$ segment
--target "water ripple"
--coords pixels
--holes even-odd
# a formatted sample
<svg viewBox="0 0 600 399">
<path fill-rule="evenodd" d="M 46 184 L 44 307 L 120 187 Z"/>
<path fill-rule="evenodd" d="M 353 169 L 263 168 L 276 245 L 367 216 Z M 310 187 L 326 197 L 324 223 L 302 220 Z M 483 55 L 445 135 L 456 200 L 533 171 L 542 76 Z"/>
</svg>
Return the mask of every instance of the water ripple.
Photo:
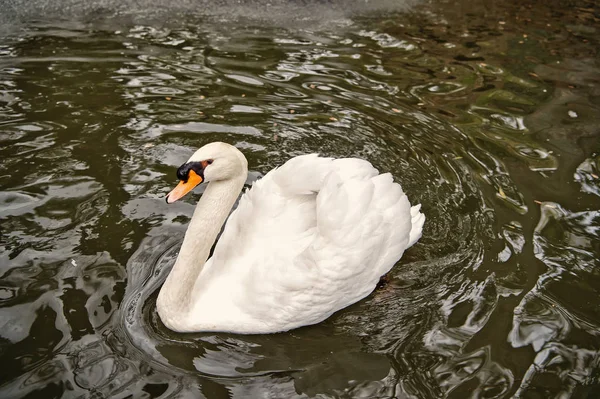
<svg viewBox="0 0 600 399">
<path fill-rule="evenodd" d="M 597 40 L 591 33 L 593 13 L 583 8 L 562 9 L 559 22 L 550 3 L 535 10 L 551 16 L 538 19 L 531 9 L 498 3 L 492 13 L 479 3 L 460 6 L 423 5 L 425 12 L 337 19 L 321 25 L 283 26 L 187 16 L 152 24 L 124 14 L 76 22 L 30 22 L 0 45 L 0 242 L 0 341 L 2 366 L 0 396 L 149 397 L 437 397 L 592 397 L 599 382 L 598 243 L 598 91 Z M 155 297 L 175 258 L 197 197 L 204 190 L 168 206 L 163 197 L 176 181 L 174 171 L 198 146 L 215 139 L 230 142 L 246 153 L 250 170 L 247 186 L 290 157 L 313 152 L 335 157 L 365 157 L 381 171 L 389 171 L 428 216 L 423 237 L 390 273 L 388 283 L 363 300 L 318 325 L 269 336 L 239 336 L 228 334 L 175 334 L 164 327 L 156 314 Z"/>
</svg>

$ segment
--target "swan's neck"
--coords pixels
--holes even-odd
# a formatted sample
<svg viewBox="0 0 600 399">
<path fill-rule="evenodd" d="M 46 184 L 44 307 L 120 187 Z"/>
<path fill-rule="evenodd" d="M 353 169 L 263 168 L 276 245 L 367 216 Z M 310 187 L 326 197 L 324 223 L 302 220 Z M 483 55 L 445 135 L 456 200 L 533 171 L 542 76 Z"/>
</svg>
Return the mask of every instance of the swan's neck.
<svg viewBox="0 0 600 399">
<path fill-rule="evenodd" d="M 210 182 L 196 207 L 185 235 L 178 257 L 157 298 L 157 310 L 163 322 L 171 329 L 179 331 L 183 330 L 189 313 L 193 288 L 208 257 L 212 246 L 216 239 L 243 187 L 247 176 L 247 171 L 232 179 Z"/>
</svg>

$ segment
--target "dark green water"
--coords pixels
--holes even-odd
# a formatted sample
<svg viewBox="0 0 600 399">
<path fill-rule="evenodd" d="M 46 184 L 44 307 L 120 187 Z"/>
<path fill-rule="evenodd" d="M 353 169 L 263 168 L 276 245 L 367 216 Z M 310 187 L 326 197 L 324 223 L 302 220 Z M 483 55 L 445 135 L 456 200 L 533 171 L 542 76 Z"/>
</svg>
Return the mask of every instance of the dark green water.
<svg viewBox="0 0 600 399">
<path fill-rule="evenodd" d="M 479 2 L 467 0 L 410 5 L 402 9 L 325 13 L 328 4 L 317 2 L 295 21 L 283 9 L 250 18 L 214 13 L 208 16 L 154 12 L 142 20 L 105 10 L 100 16 L 21 16 L 14 7 L 12 25 L 4 25 L 0 42 L 0 398 L 115 397 L 291 398 L 296 397 L 437 398 L 598 398 L 600 390 L 600 8 L 593 2 Z M 318 325 L 276 335 L 176 334 L 167 330 L 157 318 L 154 299 L 173 262 L 198 194 L 170 206 L 163 199 L 176 182 L 175 170 L 196 148 L 216 139 L 237 145 L 249 157 L 250 183 L 292 156 L 312 152 L 341 157 L 365 157 L 382 171 L 390 171 L 428 216 L 423 237 L 392 270 L 389 284 Z"/>
</svg>

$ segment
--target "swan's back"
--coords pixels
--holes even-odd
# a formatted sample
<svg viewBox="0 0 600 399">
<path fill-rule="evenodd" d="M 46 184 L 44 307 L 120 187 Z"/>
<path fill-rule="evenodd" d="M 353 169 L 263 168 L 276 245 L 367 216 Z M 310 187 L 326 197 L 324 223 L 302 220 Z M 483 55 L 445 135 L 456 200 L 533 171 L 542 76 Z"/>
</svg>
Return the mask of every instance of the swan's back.
<svg viewBox="0 0 600 399">
<path fill-rule="evenodd" d="M 368 162 L 360 159 L 330 159 L 311 154 L 294 158 L 266 175 L 242 196 L 237 209 L 231 215 L 212 257 L 205 265 L 194 291 L 196 305 L 192 317 L 202 321 L 202 329 L 226 331 L 234 325 L 237 332 L 260 333 L 280 331 L 320 322 L 335 312 L 363 298 L 374 290 L 381 276 L 388 272 L 400 258 L 405 250 L 420 238 L 425 216 L 419 212 L 420 205 L 412 207 L 403 191 L 389 173 L 381 174 Z"/>
</svg>

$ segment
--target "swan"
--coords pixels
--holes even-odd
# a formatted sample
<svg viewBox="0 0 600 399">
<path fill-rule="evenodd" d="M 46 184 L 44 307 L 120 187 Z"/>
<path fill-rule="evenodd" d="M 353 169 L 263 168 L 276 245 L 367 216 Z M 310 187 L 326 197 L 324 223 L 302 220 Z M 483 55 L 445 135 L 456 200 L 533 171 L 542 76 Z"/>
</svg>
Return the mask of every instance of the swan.
<svg viewBox="0 0 600 399">
<path fill-rule="evenodd" d="M 219 141 L 202 146 L 177 171 L 179 183 L 166 197 L 167 203 L 174 203 L 202 182 L 209 182 L 194 211 L 177 258 L 158 295 L 156 303 L 157 312 L 165 327 L 177 332 L 226 332 L 244 334 L 276 333 L 321 322 L 337 311 L 362 299 L 373 291 L 380 279 L 421 236 L 425 217 L 420 211 L 420 205 L 411 206 L 406 195 L 389 173 L 380 174 L 368 161 L 354 158 L 338 159 L 322 157 L 315 154 L 297 156 L 267 174 L 243 194 L 236 209 L 229 215 L 247 179 L 248 165 L 245 156 L 234 146 Z M 210 258 L 210 251 L 228 216 L 227 222 Z"/>
</svg>

